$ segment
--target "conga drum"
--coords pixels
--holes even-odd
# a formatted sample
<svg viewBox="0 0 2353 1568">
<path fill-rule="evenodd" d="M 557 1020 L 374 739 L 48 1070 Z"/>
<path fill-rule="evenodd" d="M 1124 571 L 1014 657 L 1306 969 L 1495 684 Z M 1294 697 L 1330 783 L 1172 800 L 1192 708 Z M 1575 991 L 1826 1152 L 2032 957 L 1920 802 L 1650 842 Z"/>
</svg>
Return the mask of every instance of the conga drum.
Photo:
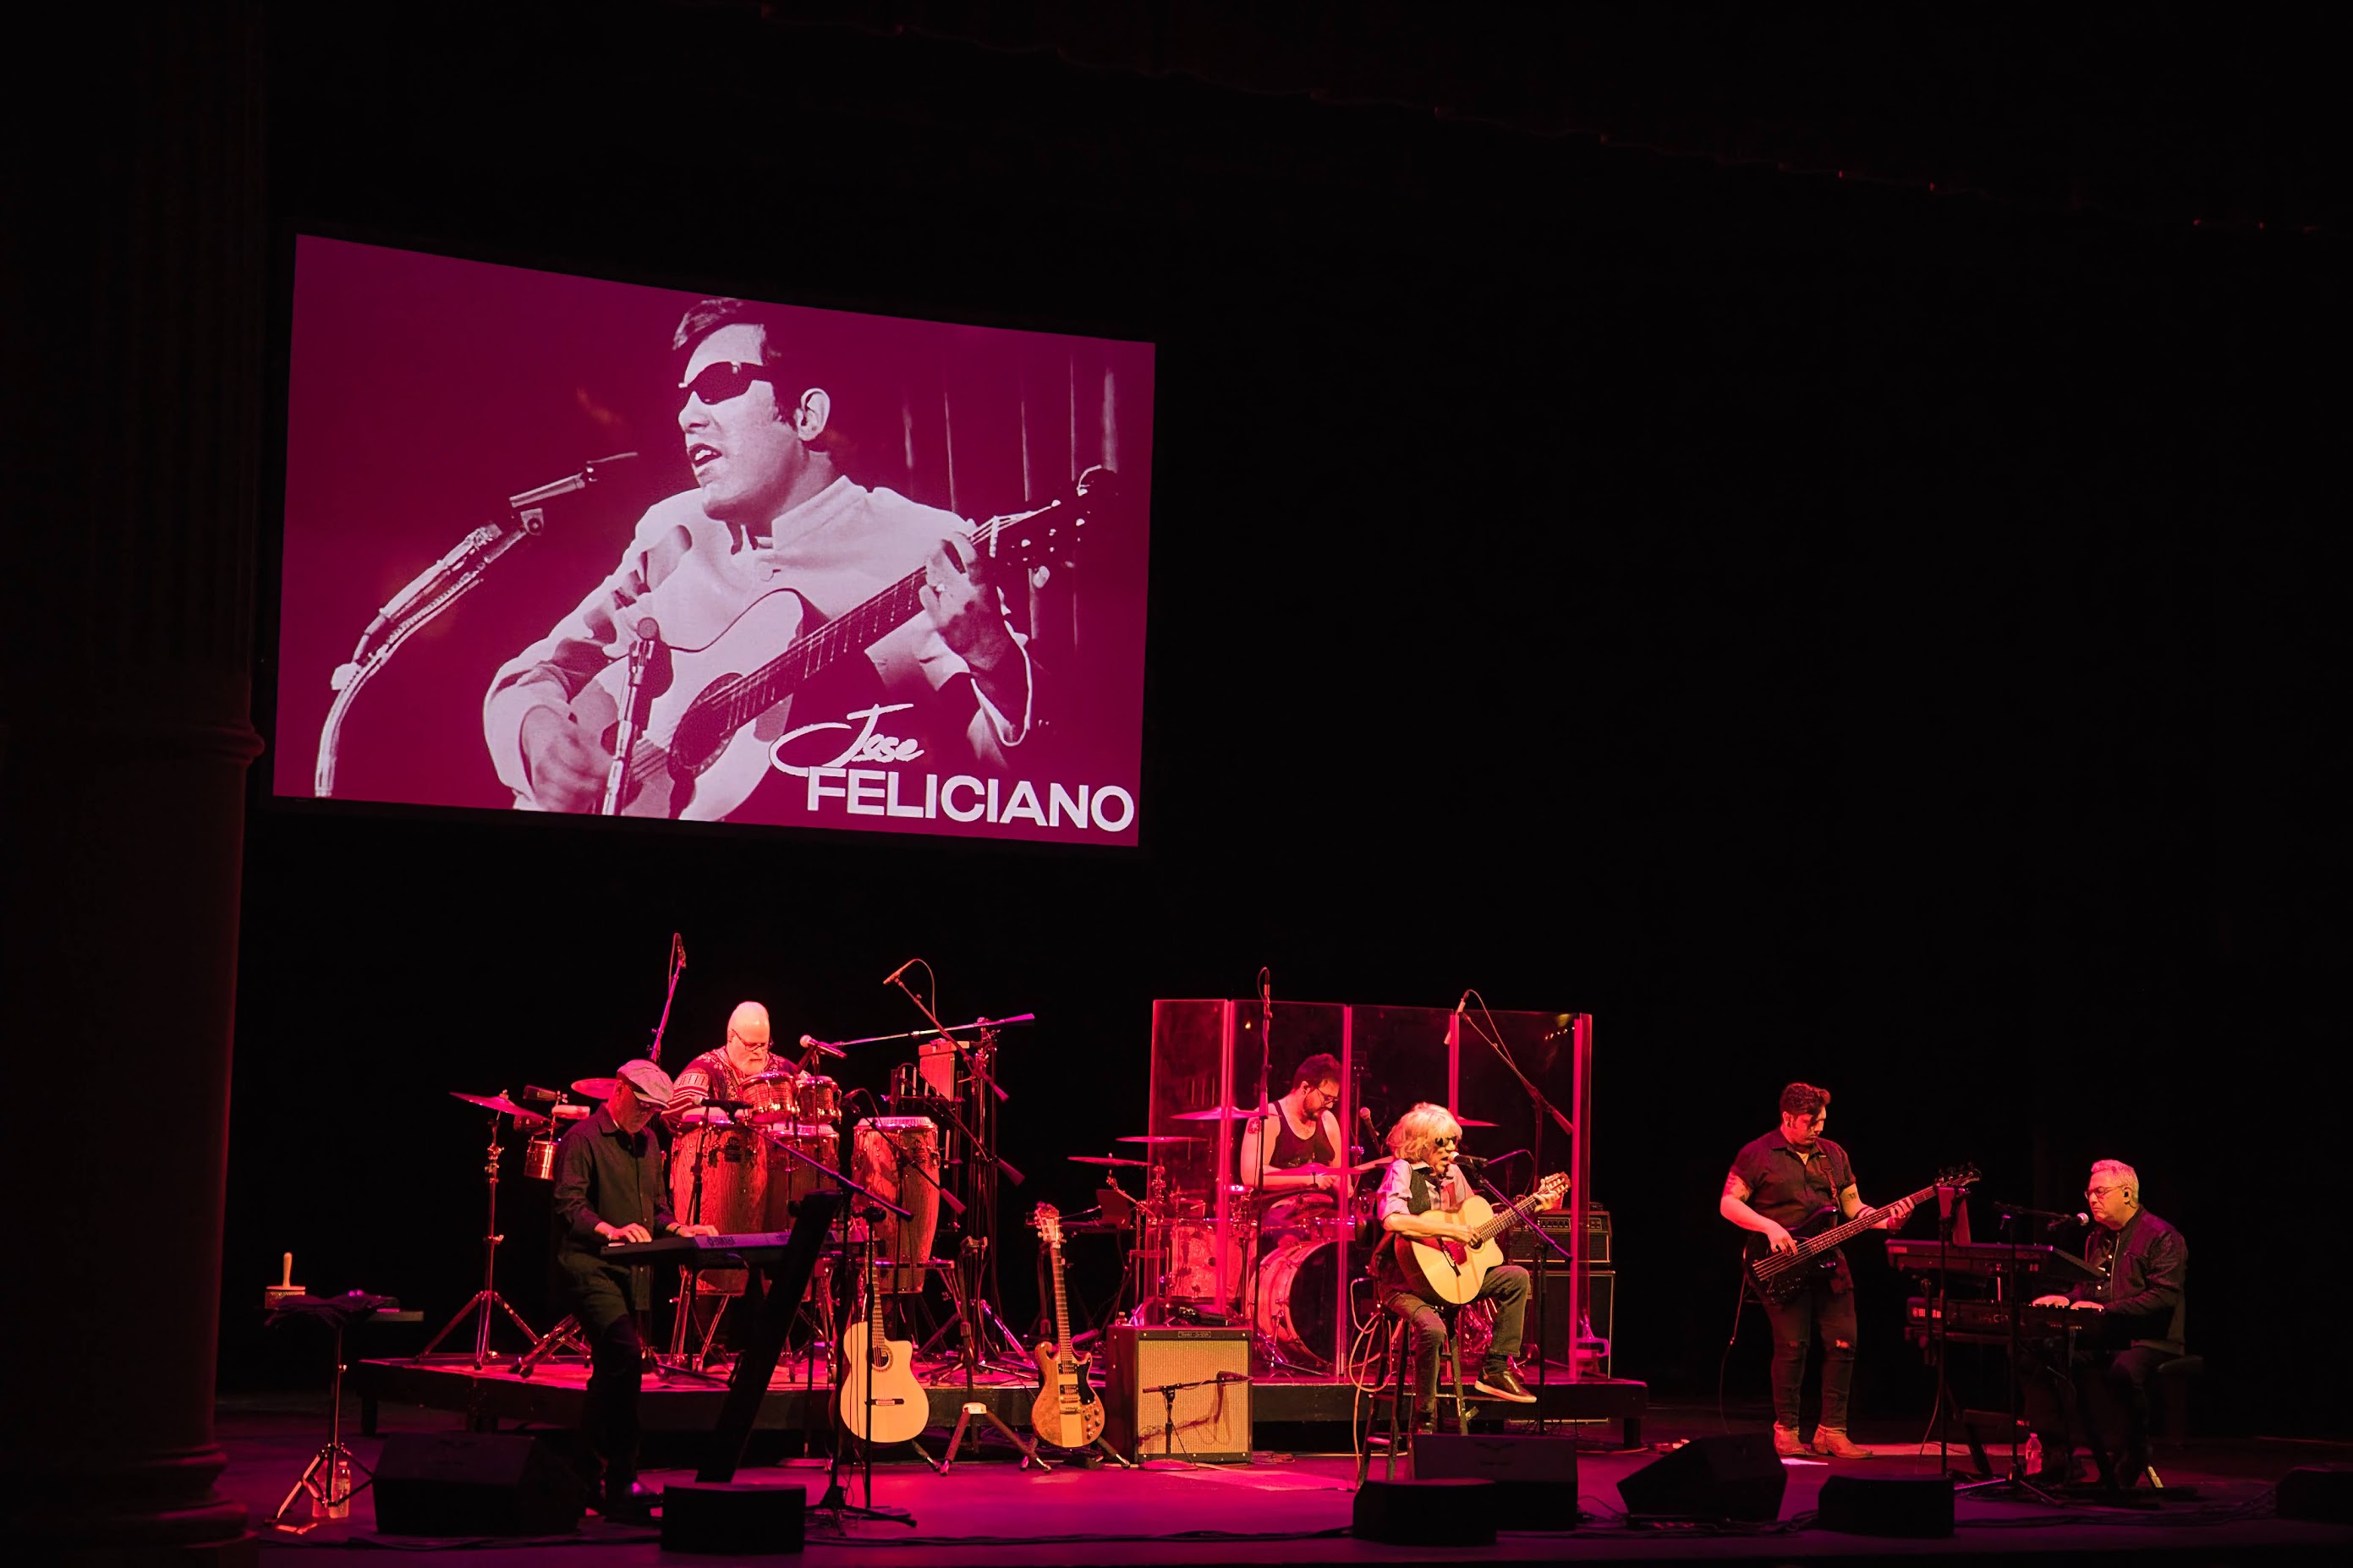
<svg viewBox="0 0 2353 1568">
<path fill-rule="evenodd" d="M 886 1215 L 877 1225 L 877 1262 L 890 1265 L 877 1275 L 881 1289 L 894 1293 L 919 1293 L 923 1287 L 924 1264 L 931 1257 L 937 1228 L 941 1164 L 937 1124 L 926 1117 L 884 1117 L 860 1121 L 854 1133 L 851 1179 L 911 1212 L 912 1222 Z"/>
<path fill-rule="evenodd" d="M 670 1163 L 671 1209 L 679 1224 L 702 1222 L 723 1233 L 756 1232 L 767 1228 L 769 1171 L 766 1151 L 758 1129 L 714 1121 L 687 1126 L 674 1143 Z M 702 1269 L 695 1276 L 700 1294 L 740 1294 L 744 1289 L 745 1272 L 739 1269 Z M 701 1176 L 699 1212 L 696 1204 L 696 1177 Z"/>
</svg>

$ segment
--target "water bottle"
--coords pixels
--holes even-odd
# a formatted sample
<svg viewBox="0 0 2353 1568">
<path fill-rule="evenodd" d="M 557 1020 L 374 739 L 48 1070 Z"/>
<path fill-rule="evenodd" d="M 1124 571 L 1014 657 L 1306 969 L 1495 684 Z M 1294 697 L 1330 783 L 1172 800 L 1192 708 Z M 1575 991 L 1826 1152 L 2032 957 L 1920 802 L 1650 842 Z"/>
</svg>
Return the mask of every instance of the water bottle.
<svg viewBox="0 0 2353 1568">
<path fill-rule="evenodd" d="M 327 1487 L 322 1507 L 319 1510 L 320 1517 L 339 1520 L 349 1516 L 353 1488 L 351 1460 L 348 1456 L 339 1451 L 333 1458 L 327 1480 Z"/>
</svg>

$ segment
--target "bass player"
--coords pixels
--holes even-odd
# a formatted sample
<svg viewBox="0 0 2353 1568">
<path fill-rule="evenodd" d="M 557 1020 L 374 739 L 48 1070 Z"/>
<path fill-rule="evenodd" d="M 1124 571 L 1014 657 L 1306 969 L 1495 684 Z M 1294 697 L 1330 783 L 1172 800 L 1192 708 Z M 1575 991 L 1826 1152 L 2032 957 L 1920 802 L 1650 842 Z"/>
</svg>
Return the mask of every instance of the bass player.
<svg viewBox="0 0 2353 1568">
<path fill-rule="evenodd" d="M 1859 1196 L 1849 1157 L 1842 1146 L 1821 1136 L 1831 1096 L 1826 1089 L 1798 1081 L 1781 1090 L 1779 1127 L 1740 1149 L 1725 1181 L 1719 1208 L 1725 1219 L 1761 1237 L 1773 1252 L 1795 1252 L 1793 1231 L 1827 1209 L 1852 1219 L 1865 1207 Z M 1800 1434 L 1800 1386 L 1813 1335 L 1818 1328 L 1825 1338 L 1820 1416 L 1810 1449 L 1820 1456 L 1847 1459 L 1871 1458 L 1870 1451 L 1852 1442 L 1847 1433 L 1848 1402 L 1855 1353 L 1857 1325 L 1851 1271 L 1841 1251 L 1833 1248 L 1807 1282 L 1781 1301 L 1763 1301 L 1774 1340 L 1771 1376 L 1777 1453 L 1788 1457 L 1808 1451 Z M 1893 1203 L 1876 1228 L 1894 1230 L 1909 1216 L 1914 1200 Z"/>
<path fill-rule="evenodd" d="M 1418 1386 L 1417 1425 L 1435 1426 L 1438 1364 L 1446 1349 L 1446 1325 L 1435 1302 L 1417 1290 L 1414 1269 L 1396 1256 L 1400 1238 L 1426 1237 L 1471 1245 L 1477 1237 L 1460 1215 L 1472 1193 L 1467 1178 L 1456 1163 L 1463 1129 L 1445 1108 L 1423 1101 L 1409 1110 L 1393 1127 L 1388 1141 L 1392 1155 L 1377 1194 L 1377 1209 L 1385 1236 L 1375 1255 L 1374 1272 L 1383 1310 L 1404 1321 L 1414 1336 Z M 1494 1331 L 1473 1389 L 1481 1394 L 1511 1403 L 1534 1404 L 1535 1399 L 1509 1364 L 1520 1347 L 1530 1279 L 1524 1267 L 1508 1264 L 1489 1270 L 1475 1299 L 1495 1303 Z"/>
</svg>

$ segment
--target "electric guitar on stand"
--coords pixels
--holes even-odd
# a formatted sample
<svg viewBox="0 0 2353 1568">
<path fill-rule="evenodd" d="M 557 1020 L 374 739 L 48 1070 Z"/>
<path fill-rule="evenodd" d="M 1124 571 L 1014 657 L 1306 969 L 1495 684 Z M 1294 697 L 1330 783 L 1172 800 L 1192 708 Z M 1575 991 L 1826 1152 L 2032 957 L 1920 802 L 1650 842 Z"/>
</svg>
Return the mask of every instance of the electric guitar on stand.
<svg viewBox="0 0 2353 1568">
<path fill-rule="evenodd" d="M 844 1328 L 841 1340 L 842 1374 L 839 1381 L 839 1415 L 849 1433 L 864 1443 L 886 1445 L 910 1441 L 920 1436 L 929 1420 L 929 1397 L 913 1372 L 913 1341 L 886 1339 L 882 1315 L 883 1292 L 877 1289 L 871 1261 L 860 1281 L 869 1303 L 868 1315 Z"/>
<path fill-rule="evenodd" d="M 1763 1237 L 1751 1232 L 1747 1245 L 1753 1256 L 1746 1266 L 1746 1278 L 1762 1300 L 1777 1303 L 1791 1298 L 1820 1272 L 1836 1268 L 1836 1250 L 1842 1242 L 1880 1223 L 1896 1204 L 1864 1210 L 1841 1223 L 1834 1207 L 1825 1206 L 1797 1226 L 1788 1227 L 1797 1245 L 1792 1252 L 1757 1251 L 1767 1246 Z M 1971 1164 L 1945 1170 L 1937 1181 L 1897 1202 L 1916 1204 L 1935 1196 L 1940 1188 L 1964 1188 L 1978 1180 L 1980 1173 Z"/>
<path fill-rule="evenodd" d="M 1494 1238 L 1524 1220 L 1529 1213 L 1547 1205 L 1568 1187 L 1567 1174 L 1557 1172 L 1545 1179 L 1535 1190 L 1499 1213 L 1476 1193 L 1470 1194 L 1456 1216 L 1474 1232 L 1471 1244 L 1431 1237 L 1396 1236 L 1399 1254 L 1412 1265 L 1405 1270 L 1409 1280 L 1418 1278 L 1432 1297 L 1457 1305 L 1475 1300 L 1489 1271 L 1504 1261 L 1501 1247 Z"/>
<path fill-rule="evenodd" d="M 1066 1449 L 1085 1447 L 1099 1439 L 1105 1426 L 1105 1410 L 1086 1373 L 1092 1356 L 1079 1356 L 1072 1352 L 1068 1317 L 1061 1229 L 1058 1209 L 1041 1203 L 1032 1219 L 1050 1255 L 1055 1314 L 1055 1340 L 1039 1343 L 1032 1352 L 1040 1368 L 1042 1388 L 1033 1405 L 1031 1424 L 1038 1441 Z"/>
</svg>

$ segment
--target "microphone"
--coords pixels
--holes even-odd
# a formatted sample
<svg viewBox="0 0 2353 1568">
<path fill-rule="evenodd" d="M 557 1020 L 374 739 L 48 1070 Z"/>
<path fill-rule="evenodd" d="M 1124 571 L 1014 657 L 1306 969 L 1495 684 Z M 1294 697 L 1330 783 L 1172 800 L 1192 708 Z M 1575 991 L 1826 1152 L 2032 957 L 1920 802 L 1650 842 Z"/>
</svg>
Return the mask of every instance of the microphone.
<svg viewBox="0 0 2353 1568">
<path fill-rule="evenodd" d="M 1359 1119 L 1365 1126 L 1371 1146 L 1377 1147 L 1381 1146 L 1379 1132 L 1369 1108 L 1360 1104 L 1357 1113 Z"/>
<path fill-rule="evenodd" d="M 1247 1374 L 1230 1371 L 1220 1371 L 1216 1375 L 1215 1381 L 1219 1384 L 1245 1383 L 1249 1381 Z"/>
<path fill-rule="evenodd" d="M 1456 1006 L 1453 1010 L 1455 1016 L 1460 1016 L 1464 1012 L 1471 991 L 1467 987 L 1464 992 L 1459 999 Z"/>
<path fill-rule="evenodd" d="M 804 1034 L 799 1038 L 799 1044 L 805 1049 L 815 1049 L 825 1055 L 838 1058 L 846 1058 L 848 1052 L 831 1043 L 820 1040 L 808 1034 Z"/>
<path fill-rule="evenodd" d="M 911 959 L 895 969 L 881 984 L 888 985 L 897 983 L 906 971 L 921 960 L 917 959 Z"/>
<path fill-rule="evenodd" d="M 1466 1154 L 1458 1152 L 1453 1158 L 1453 1163 L 1470 1170 L 1484 1170 L 1492 1162 L 1486 1157 Z"/>
<path fill-rule="evenodd" d="M 363 637 L 363 642 L 415 606 L 448 590 L 486 556 L 493 559 L 512 544 L 512 529 L 494 521 L 473 530 L 438 561 L 414 578 L 381 608 Z M 635 452 L 623 452 L 591 461 L 575 475 L 507 497 L 508 509 L 522 534 L 537 535 L 544 526 L 544 501 L 586 489 L 599 479 L 601 467 L 636 458 Z"/>
<path fill-rule="evenodd" d="M 2087 1226 L 2094 1222 L 2086 1212 L 2078 1211 L 2071 1213 L 2052 1215 L 2046 1222 L 2046 1228 L 2054 1228 L 2063 1226 Z"/>
</svg>

